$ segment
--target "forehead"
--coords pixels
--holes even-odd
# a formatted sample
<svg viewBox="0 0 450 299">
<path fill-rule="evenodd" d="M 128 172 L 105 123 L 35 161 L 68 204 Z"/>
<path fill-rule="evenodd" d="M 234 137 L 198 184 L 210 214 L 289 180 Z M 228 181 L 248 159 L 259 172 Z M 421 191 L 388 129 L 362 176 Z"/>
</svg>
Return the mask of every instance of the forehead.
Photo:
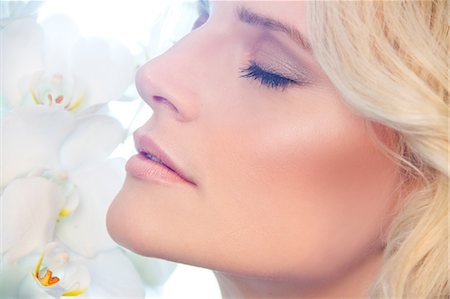
<svg viewBox="0 0 450 299">
<path fill-rule="evenodd" d="M 274 1 L 258 0 L 237 1 L 229 0 L 210 0 L 211 6 L 214 7 L 219 3 L 233 6 L 243 6 L 256 13 L 276 19 L 281 22 L 289 24 L 293 26 L 303 34 L 301 35 L 307 36 L 306 31 L 306 14 L 305 16 L 306 1 L 282 1 L 272 0 Z"/>
</svg>

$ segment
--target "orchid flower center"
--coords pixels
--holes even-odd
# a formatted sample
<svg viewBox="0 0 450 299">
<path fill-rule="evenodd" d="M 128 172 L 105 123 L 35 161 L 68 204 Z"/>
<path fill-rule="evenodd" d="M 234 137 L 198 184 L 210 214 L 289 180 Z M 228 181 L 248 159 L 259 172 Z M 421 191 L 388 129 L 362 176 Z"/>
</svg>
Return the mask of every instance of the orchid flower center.
<svg viewBox="0 0 450 299">
<path fill-rule="evenodd" d="M 36 279 L 41 285 L 45 287 L 52 286 L 58 283 L 61 279 L 56 276 L 53 276 L 53 272 L 49 269 L 45 268 L 41 270 L 45 270 L 45 273 L 42 277 L 40 274 L 42 262 L 43 262 L 44 254 L 42 254 L 36 267 L 35 273 L 35 277 Z"/>
<path fill-rule="evenodd" d="M 45 76 L 40 77 L 37 82 L 30 87 L 31 96 L 37 105 L 60 106 L 69 111 L 76 109 L 84 101 L 84 94 L 76 94 L 73 82 L 66 79 L 61 73 L 55 73 L 49 77 Z"/>
<path fill-rule="evenodd" d="M 89 275 L 88 273 L 78 272 L 78 277 L 71 277 L 67 282 L 67 276 L 61 271 L 62 279 L 60 277 L 53 275 L 53 271 L 48 267 L 42 267 L 44 258 L 48 254 L 47 250 L 41 255 L 33 275 L 35 279 L 44 290 L 56 298 L 60 298 L 62 296 L 78 296 L 84 293 L 87 289 L 87 285 L 82 285 L 78 279 L 82 279 L 81 275 Z M 58 271 L 65 267 L 69 266 L 69 255 L 64 252 L 50 254 L 48 258 L 53 262 L 53 266 L 60 269 Z M 45 274 L 41 273 L 45 271 Z M 51 247 L 50 245 L 47 249 Z"/>
</svg>

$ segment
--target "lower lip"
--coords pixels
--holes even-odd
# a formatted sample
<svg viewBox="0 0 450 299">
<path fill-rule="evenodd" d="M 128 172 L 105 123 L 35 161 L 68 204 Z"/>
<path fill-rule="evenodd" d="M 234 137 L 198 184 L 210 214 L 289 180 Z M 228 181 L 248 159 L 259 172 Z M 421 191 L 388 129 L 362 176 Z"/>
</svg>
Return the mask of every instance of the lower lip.
<svg viewBox="0 0 450 299">
<path fill-rule="evenodd" d="M 125 168 L 128 173 L 137 178 L 147 181 L 155 182 L 160 183 L 179 183 L 192 184 L 180 176 L 175 172 L 164 166 L 156 162 L 145 157 L 144 154 L 136 154 L 129 159 L 126 164 Z"/>
</svg>

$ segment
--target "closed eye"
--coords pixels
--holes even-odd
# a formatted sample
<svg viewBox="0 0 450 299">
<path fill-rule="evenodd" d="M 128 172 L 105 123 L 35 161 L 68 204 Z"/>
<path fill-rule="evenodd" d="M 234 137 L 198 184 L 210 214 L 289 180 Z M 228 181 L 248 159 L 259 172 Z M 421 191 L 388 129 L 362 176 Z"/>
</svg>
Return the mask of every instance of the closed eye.
<svg viewBox="0 0 450 299">
<path fill-rule="evenodd" d="M 294 80 L 286 77 L 280 74 L 270 71 L 265 70 L 256 63 L 252 61 L 248 67 L 241 69 L 242 75 L 239 77 L 244 78 L 252 78 L 255 80 L 259 80 L 261 84 L 273 89 L 280 89 L 284 90 L 287 87 L 293 84 L 299 84 Z"/>
</svg>

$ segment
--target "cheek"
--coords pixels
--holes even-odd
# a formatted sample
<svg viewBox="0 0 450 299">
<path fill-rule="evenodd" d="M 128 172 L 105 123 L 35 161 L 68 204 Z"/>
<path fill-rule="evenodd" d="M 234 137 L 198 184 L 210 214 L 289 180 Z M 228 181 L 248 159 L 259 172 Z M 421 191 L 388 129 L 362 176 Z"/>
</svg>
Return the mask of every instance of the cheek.
<svg viewBox="0 0 450 299">
<path fill-rule="evenodd" d="M 362 120 L 347 117 L 343 119 L 328 119 L 328 121 L 314 121 L 310 127 L 304 123 L 296 129 L 272 131 L 268 128 L 260 139 L 267 142 L 259 146 L 248 160 L 253 176 L 252 182 L 256 182 L 253 192 L 264 189 L 270 197 L 264 197 L 269 208 L 267 212 L 281 209 L 291 215 L 292 219 L 287 219 L 288 225 L 299 224 L 305 225 L 305 218 L 319 230 L 314 232 L 319 239 L 319 245 L 323 240 L 319 236 L 328 236 L 331 230 L 343 238 L 352 239 L 363 238 L 374 233 L 370 230 L 379 225 L 386 208 L 386 200 L 393 187 L 395 169 L 390 161 L 378 151 L 369 139 Z M 352 232 L 358 225 L 361 229 L 361 236 Z M 364 225 L 368 230 L 364 231 Z"/>
<path fill-rule="evenodd" d="M 241 121 L 239 128 L 230 126 L 230 130 L 222 129 L 214 143 L 211 170 L 208 186 L 212 186 L 209 195 L 234 223 L 227 222 L 229 235 L 224 236 L 231 242 L 236 242 L 236 247 L 248 247 L 254 263 L 248 262 L 247 269 L 258 264 L 256 271 L 266 269 L 285 271 L 289 269 L 313 273 L 317 271 L 334 271 L 347 262 L 367 253 L 371 246 L 377 246 L 377 238 L 389 212 L 389 197 L 395 186 L 395 167 L 371 142 L 363 120 L 355 116 L 340 105 L 312 113 L 301 115 L 272 116 L 273 122 L 254 121 L 254 126 L 251 120 Z M 262 246 L 267 249 L 263 251 L 256 250 Z"/>
</svg>

